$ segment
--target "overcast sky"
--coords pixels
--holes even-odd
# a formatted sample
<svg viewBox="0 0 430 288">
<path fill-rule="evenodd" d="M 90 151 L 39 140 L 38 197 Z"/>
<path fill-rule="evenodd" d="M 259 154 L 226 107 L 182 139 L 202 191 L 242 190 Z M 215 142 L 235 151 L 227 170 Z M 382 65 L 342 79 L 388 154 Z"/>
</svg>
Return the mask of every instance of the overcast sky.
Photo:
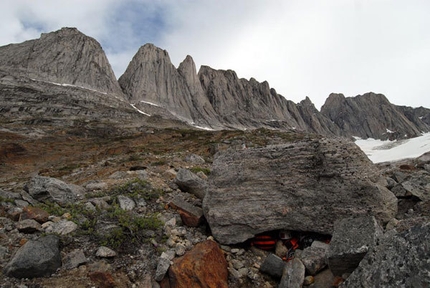
<svg viewBox="0 0 430 288">
<path fill-rule="evenodd" d="M 76 27 L 82 32 L 98 40 L 106 53 L 117 77 L 121 75 L 140 46 L 150 42 L 168 51 L 175 67 L 188 55 L 192 56 L 197 66 L 206 65 L 216 69 L 233 69 L 241 79 L 253 77 L 261 82 L 267 80 L 271 87 L 288 99 L 298 103 L 308 95 L 319 110 L 329 94 L 333 92 L 354 96 L 371 91 L 385 94 L 393 104 L 430 107 L 430 0 L 288 0 L 238 0 L 69 0 L 2 0 L 0 12 L 0 45 L 19 42 L 40 37 L 40 33 L 54 31 L 64 27 Z"/>
</svg>

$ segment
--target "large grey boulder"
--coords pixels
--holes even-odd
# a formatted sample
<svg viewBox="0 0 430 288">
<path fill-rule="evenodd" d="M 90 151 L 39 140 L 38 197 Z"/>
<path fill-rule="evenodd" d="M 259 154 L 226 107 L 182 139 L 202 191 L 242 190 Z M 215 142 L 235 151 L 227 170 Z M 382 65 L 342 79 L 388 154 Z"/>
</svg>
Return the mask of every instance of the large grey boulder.
<svg viewBox="0 0 430 288">
<path fill-rule="evenodd" d="M 366 255 L 358 267 L 341 286 L 349 288 L 360 287 L 408 287 L 421 288 L 428 287 L 430 280 L 430 261 L 430 251 L 429 247 L 430 243 L 430 223 L 425 223 L 427 224 L 415 226 L 405 232 L 397 233 L 393 230 L 387 233 L 379 239 L 378 245 L 372 248 Z"/>
<path fill-rule="evenodd" d="M 341 276 L 345 273 L 352 273 L 371 247 L 375 246 L 378 238 L 383 234 L 382 229 L 378 224 L 376 220 L 373 216 L 363 216 L 365 217 L 350 218 L 346 218 L 335 222 L 334 233 L 330 245 L 328 253 L 328 262 L 330 269 L 335 276 Z"/>
<path fill-rule="evenodd" d="M 397 212 L 397 198 L 379 182 L 382 178 L 379 171 L 356 145 L 346 139 L 306 139 L 298 142 L 237 151 L 228 151 L 217 154 L 214 160 L 206 195 L 203 202 L 204 214 L 216 239 L 224 244 L 240 243 L 262 232 L 279 229 L 316 232 L 324 234 L 332 234 L 335 220 L 351 216 L 373 215 L 379 222 L 388 222 Z"/>
<path fill-rule="evenodd" d="M 40 176 L 36 176 L 31 178 L 24 188 L 33 198 L 39 201 L 44 202 L 55 202 L 62 206 L 73 203 L 77 200 L 82 198 L 85 193 L 85 189 L 80 186 L 72 184 L 68 184 L 58 179 L 49 177 Z"/>
<path fill-rule="evenodd" d="M 205 195 L 207 186 L 207 182 L 203 179 L 198 176 L 194 173 L 187 169 L 180 168 L 178 172 L 175 179 L 175 182 L 182 191 L 190 193 L 201 199 L 203 199 Z"/>
<path fill-rule="evenodd" d="M 50 234 L 49 236 L 43 237 L 36 240 L 30 240 L 19 249 L 12 259 L 6 266 L 3 271 L 5 275 L 17 278 L 30 278 L 47 276 L 55 272 L 59 268 L 61 267 L 61 257 L 59 247 L 59 237 Z"/>
</svg>

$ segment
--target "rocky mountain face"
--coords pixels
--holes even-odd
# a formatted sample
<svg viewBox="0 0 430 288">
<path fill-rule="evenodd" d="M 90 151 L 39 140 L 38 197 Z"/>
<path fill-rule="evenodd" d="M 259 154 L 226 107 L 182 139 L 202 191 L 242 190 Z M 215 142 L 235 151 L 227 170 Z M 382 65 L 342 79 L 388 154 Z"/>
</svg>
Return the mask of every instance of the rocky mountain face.
<svg viewBox="0 0 430 288">
<path fill-rule="evenodd" d="M 3 90 L 1 110 L 4 116 L 13 114 L 15 118 L 19 115 L 28 122 L 43 118 L 48 121 L 71 123 L 77 119 L 92 121 L 96 119 L 119 124 L 125 119 L 131 120 L 128 125 L 146 125 L 179 126 L 190 125 L 208 129 L 248 129 L 265 128 L 285 130 L 295 130 L 329 136 L 357 136 L 362 138 L 395 139 L 413 137 L 430 130 L 430 116 L 429 109 L 422 108 L 398 107 L 392 104 L 381 94 L 369 93 L 352 98 L 337 94 L 330 95 L 320 113 L 308 98 L 296 104 L 277 93 L 266 81 L 261 83 L 253 78 L 249 80 L 239 78 L 233 70 L 217 70 L 203 65 L 198 72 L 190 55 L 176 68 L 171 62 L 167 52 L 151 44 L 143 45 L 133 58 L 124 74 L 117 81 L 109 63 L 99 43 L 92 38 L 86 36 L 74 28 L 64 28 L 54 32 L 44 34 L 38 39 L 0 47 L 0 84 Z"/>
<path fill-rule="evenodd" d="M 196 69 L 192 58 L 188 56 L 181 64 L 177 70 L 171 62 L 167 51 L 158 48 L 151 44 L 147 44 L 141 47 L 130 63 L 125 72 L 119 79 L 119 83 L 127 96 L 129 101 L 138 107 L 153 106 L 164 108 L 170 113 L 172 117 L 191 123 L 208 127 L 220 128 L 223 126 L 217 121 L 217 116 L 212 107 L 205 97 L 196 76 Z M 143 109 L 151 113 L 154 110 Z"/>
<path fill-rule="evenodd" d="M 12 74 L 42 81 L 74 85 L 96 90 L 101 92 L 112 93 L 123 96 L 120 88 L 106 56 L 99 43 L 95 40 L 81 33 L 75 28 L 64 28 L 54 32 L 42 34 L 39 39 L 32 40 L 17 44 L 11 44 L 6 46 L 0 47 L 0 66 Z"/>
<path fill-rule="evenodd" d="M 346 97 L 341 94 L 331 94 L 321 109 L 321 113 L 336 124 L 341 130 L 343 135 L 356 136 L 363 138 L 388 139 L 392 140 L 402 138 L 409 138 L 421 135 L 421 132 L 428 132 L 430 127 L 422 121 L 410 121 L 414 117 L 407 117 L 404 112 L 407 109 L 402 109 L 390 103 L 383 94 L 368 93 L 354 97 Z"/>
</svg>

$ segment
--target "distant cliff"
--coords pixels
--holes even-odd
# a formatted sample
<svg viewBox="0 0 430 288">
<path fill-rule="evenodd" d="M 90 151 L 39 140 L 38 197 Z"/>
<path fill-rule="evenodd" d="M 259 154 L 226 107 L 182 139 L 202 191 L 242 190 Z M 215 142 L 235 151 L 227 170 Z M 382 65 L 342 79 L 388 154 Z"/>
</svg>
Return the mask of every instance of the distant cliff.
<svg viewBox="0 0 430 288">
<path fill-rule="evenodd" d="M 15 80 L 13 87 L 21 86 L 26 81 L 45 82 L 36 88 L 39 96 L 32 100 L 33 106 L 9 95 L 4 88 L 0 94 L 4 104 L 0 111 L 14 111 L 14 115 L 34 110 L 34 105 L 44 106 L 37 101 L 43 101 L 40 95 L 49 94 L 50 101 L 56 105 L 56 109 L 45 107 L 41 109 L 57 116 L 67 118 L 72 114 L 100 116 L 112 121 L 114 117 L 134 119 L 138 117 L 140 121 L 153 121 L 147 117 L 158 117 L 169 120 L 173 126 L 180 122 L 207 129 L 253 129 L 261 127 L 284 130 L 296 130 L 328 136 L 357 136 L 362 138 L 395 139 L 415 137 L 430 130 L 430 110 L 425 108 L 402 107 L 391 104 L 383 94 L 369 93 L 354 97 L 346 97 L 341 94 L 331 94 L 319 112 L 308 97 L 304 100 L 296 104 L 279 94 L 265 82 L 260 83 L 253 78 L 249 80 L 239 78 L 233 70 L 217 70 L 203 65 L 198 72 L 190 55 L 177 68 L 171 63 L 168 52 L 150 44 L 143 45 L 135 55 L 124 73 L 117 81 L 105 54 L 100 45 L 96 40 L 81 33 L 75 28 L 62 28 L 61 30 L 44 34 L 38 39 L 0 47 L 0 85 L 11 85 L 10 76 Z M 52 93 L 45 87 L 47 82 L 58 86 L 54 90 L 60 90 L 71 99 L 83 96 L 75 89 L 82 88 L 88 96 L 83 97 L 87 100 L 55 102 Z M 110 109 L 121 106 L 121 113 L 96 113 L 103 107 Z M 25 89 L 26 99 L 35 93 Z M 60 108 L 65 102 L 68 109 Z M 132 113 L 133 117 L 128 117 L 126 113 Z M 76 90 L 70 94 L 71 87 Z M 85 112 L 80 111 L 83 106 Z"/>
</svg>

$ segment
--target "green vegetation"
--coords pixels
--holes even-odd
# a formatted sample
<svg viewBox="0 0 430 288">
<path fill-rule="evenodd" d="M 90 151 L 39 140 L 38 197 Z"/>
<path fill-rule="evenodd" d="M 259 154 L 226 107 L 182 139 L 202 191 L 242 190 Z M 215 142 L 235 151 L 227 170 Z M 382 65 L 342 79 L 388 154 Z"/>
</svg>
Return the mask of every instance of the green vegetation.
<svg viewBox="0 0 430 288">
<path fill-rule="evenodd" d="M 209 175 L 211 171 L 210 170 L 209 168 L 199 167 L 193 167 L 189 169 L 191 170 L 190 171 L 194 173 L 202 172 L 206 175 Z"/>
<path fill-rule="evenodd" d="M 163 222 L 159 220 L 156 214 L 152 213 L 141 215 L 133 211 L 127 211 L 120 208 L 117 198 L 120 194 L 135 199 L 142 198 L 146 201 L 152 201 L 159 198 L 164 192 L 158 189 L 154 189 L 147 181 L 136 179 L 99 194 L 98 197 L 111 196 L 112 202 L 109 209 L 105 210 L 100 209 L 90 210 L 81 202 L 75 203 L 62 207 L 55 203 L 48 202 L 38 205 L 51 215 L 61 216 L 65 213 L 70 213 L 72 221 L 78 224 L 80 229 L 77 233 L 94 237 L 98 243 L 115 249 L 132 245 L 145 241 L 144 233 L 148 230 L 157 230 L 163 226 Z M 108 223 L 113 225 L 113 228 L 103 231 L 99 228 L 101 223 Z"/>
<path fill-rule="evenodd" d="M 147 201 L 152 200 L 158 199 L 159 197 L 163 195 L 163 191 L 159 189 L 154 189 L 147 181 L 137 178 L 122 185 L 116 187 L 111 190 L 107 195 L 115 196 L 122 195 L 134 198 L 142 198 Z"/>
</svg>

